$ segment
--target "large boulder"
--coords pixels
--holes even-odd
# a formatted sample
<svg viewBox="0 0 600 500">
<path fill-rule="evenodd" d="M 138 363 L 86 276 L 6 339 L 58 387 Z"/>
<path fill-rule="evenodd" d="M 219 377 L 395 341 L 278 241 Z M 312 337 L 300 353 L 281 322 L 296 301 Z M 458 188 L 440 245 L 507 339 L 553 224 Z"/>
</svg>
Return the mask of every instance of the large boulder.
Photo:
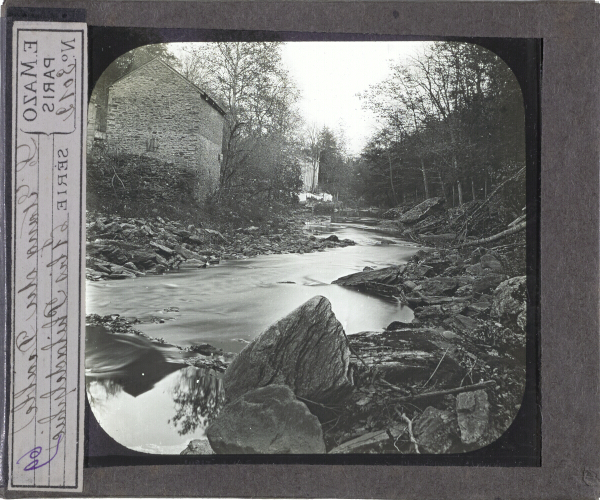
<svg viewBox="0 0 600 500">
<path fill-rule="evenodd" d="M 226 371 L 223 378 L 226 396 L 229 401 L 233 401 L 245 393 L 256 388 L 274 384 L 285 385 L 291 388 L 297 396 L 313 402 L 329 404 L 346 396 L 352 389 L 352 379 L 349 367 L 350 351 L 343 328 L 332 311 L 329 299 L 317 295 L 271 326 L 247 346 L 230 365 Z"/>
<path fill-rule="evenodd" d="M 474 444 L 485 445 L 484 437 L 489 425 L 489 406 L 488 397 L 486 391 L 481 389 L 473 392 L 461 393 L 457 396 L 456 403 L 457 419 L 460 432 L 461 441 L 466 444 Z"/>
<path fill-rule="evenodd" d="M 525 332 L 526 326 L 527 296 L 527 289 L 526 276 L 520 276 L 511 278 L 499 284 L 493 293 L 493 298 L 491 310 L 492 317 L 496 318 L 505 326 L 509 328 L 516 328 L 522 332 Z"/>
<path fill-rule="evenodd" d="M 317 418 L 312 415 L 305 404 L 297 400 L 289 387 L 280 385 L 270 385 L 249 392 L 224 408 L 217 419 L 207 428 L 206 433 L 212 449 L 219 454 L 303 454 L 326 453 L 321 426 Z"/>
<path fill-rule="evenodd" d="M 442 210 L 445 202 L 443 198 L 438 197 L 428 199 L 414 207 L 410 210 L 399 217 L 399 221 L 405 224 L 414 224 L 437 212 Z"/>
</svg>

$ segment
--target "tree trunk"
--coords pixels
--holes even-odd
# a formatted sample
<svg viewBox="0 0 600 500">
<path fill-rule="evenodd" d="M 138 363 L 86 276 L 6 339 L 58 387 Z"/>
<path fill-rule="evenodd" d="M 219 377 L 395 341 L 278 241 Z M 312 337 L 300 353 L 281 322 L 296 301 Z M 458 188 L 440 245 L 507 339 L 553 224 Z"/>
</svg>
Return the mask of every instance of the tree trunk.
<svg viewBox="0 0 600 500">
<path fill-rule="evenodd" d="M 393 206 L 397 206 L 397 198 L 394 186 L 393 179 L 393 174 L 391 156 L 388 151 L 389 168 L 390 180 L 390 182 L 393 199 Z"/>
<path fill-rule="evenodd" d="M 439 170 L 439 166 L 437 170 L 439 181 L 441 186 L 443 197 L 447 205 L 448 201 L 448 200 L 446 192 L 446 187 L 443 181 L 440 169 Z"/>
<path fill-rule="evenodd" d="M 484 200 L 487 199 L 487 175 L 485 176 L 484 187 Z"/>
<path fill-rule="evenodd" d="M 423 158 L 421 158 L 421 167 L 423 178 L 425 196 L 425 200 L 430 198 L 430 194 L 429 192 L 427 176 L 426 172 Z"/>
<path fill-rule="evenodd" d="M 399 194 L 398 192 L 399 197 L 398 202 L 402 199 L 402 201 L 405 205 L 406 201 L 406 195 L 403 183 L 400 183 L 399 188 Z"/>
<path fill-rule="evenodd" d="M 452 206 L 454 209 L 455 205 L 455 187 L 453 183 L 452 185 Z"/>
<path fill-rule="evenodd" d="M 459 206 L 463 206 L 463 198 L 462 187 L 459 178 L 458 165 L 455 150 L 456 152 L 456 141 L 453 129 L 453 124 L 450 124 L 450 133 L 452 148 L 452 162 L 454 173 L 455 178 L 456 176 L 457 182 L 459 202 Z"/>
<path fill-rule="evenodd" d="M 471 178 L 472 195 L 472 201 L 475 201 L 476 199 L 476 195 L 475 191 L 474 180 L 472 179 Z"/>
<path fill-rule="evenodd" d="M 470 241 L 462 243 L 459 247 L 463 247 L 470 246 L 479 245 L 496 241 L 505 237 L 516 233 L 526 228 L 526 220 L 508 229 L 496 234 L 489 237 L 484 238 Z"/>
</svg>

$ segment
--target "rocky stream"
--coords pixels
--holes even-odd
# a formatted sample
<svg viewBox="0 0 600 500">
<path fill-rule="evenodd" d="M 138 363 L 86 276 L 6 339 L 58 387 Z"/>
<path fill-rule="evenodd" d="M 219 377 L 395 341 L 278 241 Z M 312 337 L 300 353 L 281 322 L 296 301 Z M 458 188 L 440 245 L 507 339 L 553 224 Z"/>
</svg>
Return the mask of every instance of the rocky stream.
<svg viewBox="0 0 600 500">
<path fill-rule="evenodd" d="M 123 219 L 92 214 L 88 217 L 88 286 L 86 368 L 88 396 L 96 418 L 112 438 L 131 448 L 152 453 L 189 454 L 238 453 L 460 453 L 480 448 L 496 440 L 509 426 L 519 410 L 524 389 L 527 294 L 524 270 L 524 243 L 517 235 L 496 244 L 439 245 L 435 237 L 446 233 L 448 214 L 431 203 L 381 219 L 362 214 L 338 214 L 333 220 L 304 211 L 277 227 L 246 227 L 225 234 L 206 228 L 187 227 L 158 218 L 152 221 Z"/>
</svg>

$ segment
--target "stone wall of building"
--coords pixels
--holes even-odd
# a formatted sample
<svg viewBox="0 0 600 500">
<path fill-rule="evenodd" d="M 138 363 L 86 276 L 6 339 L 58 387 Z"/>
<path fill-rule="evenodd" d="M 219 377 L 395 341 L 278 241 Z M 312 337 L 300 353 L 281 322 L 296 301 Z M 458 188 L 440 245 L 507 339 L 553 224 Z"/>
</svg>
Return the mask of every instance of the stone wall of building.
<svg viewBox="0 0 600 500">
<path fill-rule="evenodd" d="M 145 155 L 164 161 L 167 168 L 169 163 L 186 166 L 197 171 L 199 175 L 198 197 L 203 198 L 218 185 L 221 160 L 223 125 L 223 116 L 207 99 L 206 95 L 184 78 L 159 60 L 155 59 L 134 71 L 112 85 L 109 91 L 107 116 L 106 139 L 108 152 Z"/>
</svg>

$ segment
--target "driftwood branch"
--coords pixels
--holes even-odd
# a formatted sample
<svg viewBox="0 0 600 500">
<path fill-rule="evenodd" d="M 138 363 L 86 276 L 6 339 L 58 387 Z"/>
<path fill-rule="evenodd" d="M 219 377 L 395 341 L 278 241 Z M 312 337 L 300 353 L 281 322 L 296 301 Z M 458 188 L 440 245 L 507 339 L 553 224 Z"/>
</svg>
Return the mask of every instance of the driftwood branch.
<svg viewBox="0 0 600 500">
<path fill-rule="evenodd" d="M 399 402 L 410 401 L 417 399 L 436 397 L 445 395 L 458 393 L 465 392 L 469 392 L 488 387 L 495 385 L 497 383 L 493 380 L 487 381 L 472 385 L 444 390 L 419 394 L 410 396 L 402 397 L 395 400 L 395 402 Z"/>
<path fill-rule="evenodd" d="M 351 353 L 352 354 L 368 369 L 370 368 L 367 364 L 354 348 L 348 343 L 348 347 Z"/>
<path fill-rule="evenodd" d="M 524 221 L 506 230 L 486 238 L 479 239 L 465 242 L 457 246 L 459 248 L 470 246 L 483 244 L 495 241 L 516 233 L 526 228 L 526 221 Z"/>
<path fill-rule="evenodd" d="M 468 231 L 468 227 L 470 223 L 482 210 L 494 197 L 502 188 L 503 186 L 517 178 L 523 173 L 524 173 L 527 167 L 523 167 L 517 172 L 512 176 L 500 183 L 484 201 L 480 205 L 475 208 L 473 212 L 469 214 L 465 213 L 466 218 L 463 223 L 461 227 L 457 232 L 457 236 L 455 242 L 465 238 Z"/>
<path fill-rule="evenodd" d="M 334 406 L 329 406 L 299 396 L 296 396 L 296 400 L 297 399 L 306 404 L 307 403 L 311 405 L 314 405 L 332 412 L 337 413 L 340 409 L 340 407 Z"/>
<path fill-rule="evenodd" d="M 346 341 L 346 345 L 347 345 L 350 352 L 352 354 L 368 369 L 369 369 L 369 367 L 365 361 L 363 359 L 358 353 L 356 349 L 354 349 L 349 340 L 345 332 L 343 331 L 344 336 Z"/>
<path fill-rule="evenodd" d="M 415 451 L 418 454 L 420 454 L 418 444 L 414 436 L 412 428 L 412 422 L 404 413 L 400 413 L 396 407 L 395 412 L 406 422 L 407 426 L 407 429 L 411 443 L 414 445 Z"/>
<path fill-rule="evenodd" d="M 439 362 L 434 371 L 429 378 L 422 387 L 424 388 L 430 381 L 433 377 L 437 371 L 443 360 L 448 352 L 448 351 L 450 348 L 450 346 L 448 346 L 442 357 Z"/>
<path fill-rule="evenodd" d="M 500 183 L 484 201 L 469 215 L 467 220 L 465 224 L 470 220 L 486 206 L 489 202 L 499 191 L 504 185 L 520 176 L 521 174 L 525 172 L 526 168 L 527 167 L 523 167 L 516 173 L 512 176 Z"/>
<path fill-rule="evenodd" d="M 409 392 L 405 389 L 403 389 L 393 384 L 382 378 L 378 381 L 389 387 L 398 391 L 406 393 L 407 392 Z"/>
<path fill-rule="evenodd" d="M 115 176 L 121 183 L 124 189 L 125 189 L 125 186 L 122 180 L 121 179 L 118 175 L 113 165 L 113 170 L 114 174 L 111 180 L 111 184 L 114 190 L 114 180 Z"/>
</svg>

